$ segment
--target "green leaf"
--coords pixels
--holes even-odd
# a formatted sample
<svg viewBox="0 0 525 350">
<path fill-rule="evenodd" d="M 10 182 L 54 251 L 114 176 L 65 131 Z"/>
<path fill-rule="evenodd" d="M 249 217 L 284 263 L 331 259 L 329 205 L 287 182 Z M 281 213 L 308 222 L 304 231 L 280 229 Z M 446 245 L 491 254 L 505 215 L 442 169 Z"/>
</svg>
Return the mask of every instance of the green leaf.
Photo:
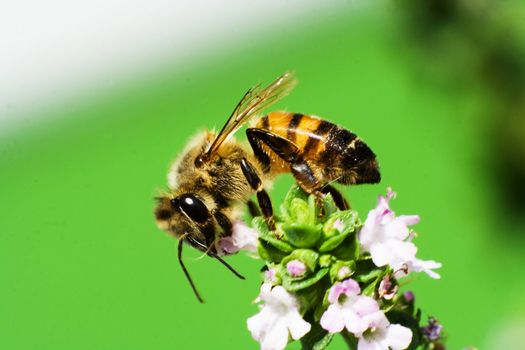
<svg viewBox="0 0 525 350">
<path fill-rule="evenodd" d="M 297 297 L 300 308 L 301 314 L 312 312 L 318 307 L 326 292 L 331 286 L 329 279 L 326 275 L 325 277 L 321 278 L 318 282 L 313 284 L 309 287 L 299 290 L 295 292 L 295 296 Z"/>
<path fill-rule="evenodd" d="M 324 253 L 329 252 L 334 249 L 342 243 L 345 239 L 347 235 L 339 234 L 340 235 L 333 236 L 329 238 L 322 243 L 318 249 L 320 253 Z"/>
<path fill-rule="evenodd" d="M 319 247 L 319 252 L 321 253 L 330 252 L 338 247 L 346 240 L 348 236 L 352 235 L 353 239 L 346 241 L 347 246 L 339 250 L 337 254 L 341 259 L 346 260 L 356 259 L 359 253 L 359 246 L 356 240 L 355 233 L 357 226 L 360 223 L 356 211 L 351 210 L 347 211 L 342 211 L 336 212 L 330 216 L 323 226 L 323 236 L 324 240 Z M 338 228 L 337 226 L 342 226 L 342 228 Z"/>
<path fill-rule="evenodd" d="M 324 254 L 319 257 L 319 266 L 322 267 L 329 267 L 335 259 L 336 258 L 328 254 Z"/>
<path fill-rule="evenodd" d="M 308 203 L 303 200 L 298 198 L 293 198 L 289 208 L 289 213 L 290 222 L 292 223 L 310 225 L 311 223 L 311 216 L 310 209 Z"/>
<path fill-rule="evenodd" d="M 284 257 L 286 257 L 288 253 L 280 250 L 267 242 L 260 239 L 259 244 L 257 248 L 257 252 L 260 258 L 269 262 L 280 263 Z"/>
<path fill-rule="evenodd" d="M 291 253 L 294 249 L 295 248 L 288 243 L 281 239 L 279 239 L 269 236 L 263 236 L 259 237 L 259 242 L 263 241 L 286 253 Z"/>
<path fill-rule="evenodd" d="M 312 349 L 315 350 L 322 350 L 326 349 L 333 339 L 334 335 L 333 333 L 326 333 L 324 337 L 317 341 L 314 345 Z"/>
<path fill-rule="evenodd" d="M 355 233 L 351 233 L 339 244 L 335 248 L 330 251 L 330 255 L 331 254 L 337 257 L 337 259 L 347 261 L 352 260 L 356 260 L 359 255 L 359 245 L 357 241 Z"/>
<path fill-rule="evenodd" d="M 316 204 L 317 204 L 317 200 L 315 196 L 311 195 L 308 198 L 308 205 L 309 211 L 308 209 L 309 217 L 309 222 L 307 222 L 311 225 L 315 225 L 319 217 L 319 209 Z"/>
<path fill-rule="evenodd" d="M 252 225 L 259 233 L 259 241 L 263 244 L 262 242 L 268 243 L 262 248 L 267 248 L 268 244 L 281 251 L 285 253 L 290 253 L 295 249 L 288 243 L 282 239 L 276 239 L 276 233 L 269 230 L 265 221 L 263 217 L 257 217 L 252 220 Z M 263 259 L 265 258 L 259 254 Z"/>
<path fill-rule="evenodd" d="M 335 235 L 339 232 L 339 234 L 347 234 L 355 231 L 361 224 L 360 220 L 356 211 L 352 210 L 348 210 L 344 211 L 339 211 L 335 212 L 329 216 L 323 227 L 323 231 L 327 237 Z M 339 220 L 344 228 L 341 230 L 335 229 L 334 233 L 334 223 Z"/>
<path fill-rule="evenodd" d="M 318 271 L 312 276 L 306 279 L 301 279 L 303 280 L 296 281 L 289 279 L 288 280 L 283 278 L 283 286 L 287 291 L 291 292 L 295 292 L 312 286 L 323 278 L 329 272 L 329 268 L 323 268 Z"/>
<path fill-rule="evenodd" d="M 320 224 L 314 226 L 306 224 L 292 223 L 278 223 L 277 226 L 277 231 L 281 234 L 285 236 L 287 240 L 294 246 L 301 248 L 309 248 L 314 247 L 319 240 L 321 236 L 322 225 Z"/>
<path fill-rule="evenodd" d="M 296 221 L 292 218 L 291 207 L 292 209 L 292 203 L 294 199 L 298 199 L 304 201 L 305 204 L 308 199 L 308 194 L 301 189 L 296 183 L 290 189 L 286 195 L 284 201 L 280 207 L 281 215 L 286 222 L 292 222 Z"/>
<path fill-rule="evenodd" d="M 290 207 L 290 204 L 293 199 L 298 198 L 307 201 L 308 195 L 300 186 L 295 183 L 295 184 L 292 185 L 290 189 L 287 193 L 283 202 L 283 206 Z"/>
<path fill-rule="evenodd" d="M 383 276 L 378 276 L 378 277 L 363 288 L 361 294 L 372 297 L 374 297 L 376 288 L 377 288 L 377 284 L 381 281 L 382 277 Z"/>
<path fill-rule="evenodd" d="M 371 259 L 367 257 L 368 258 L 358 260 L 356 263 L 356 271 L 355 278 L 358 282 L 362 282 L 366 283 L 370 281 L 379 277 L 381 278 L 385 276 L 388 271 L 384 268 L 380 268 L 376 267 Z"/>
<path fill-rule="evenodd" d="M 327 218 L 328 217 L 339 210 L 336 205 L 331 194 L 327 194 L 323 199 L 323 206 L 324 214 Z"/>
</svg>

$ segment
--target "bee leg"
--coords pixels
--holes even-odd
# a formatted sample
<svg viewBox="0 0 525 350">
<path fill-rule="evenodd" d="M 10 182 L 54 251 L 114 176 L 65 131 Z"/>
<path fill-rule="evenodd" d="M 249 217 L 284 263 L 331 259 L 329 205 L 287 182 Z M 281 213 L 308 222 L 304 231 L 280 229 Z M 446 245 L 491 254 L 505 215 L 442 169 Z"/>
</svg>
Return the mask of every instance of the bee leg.
<svg viewBox="0 0 525 350">
<path fill-rule="evenodd" d="M 248 200 L 247 203 L 248 209 L 250 214 L 252 218 L 254 217 L 261 216 L 261 212 L 259 208 L 257 206 L 254 201 L 250 200 Z"/>
<path fill-rule="evenodd" d="M 233 229 L 233 225 L 230 219 L 224 214 L 220 211 L 218 210 L 214 210 L 213 212 L 213 216 L 214 216 L 218 224 L 221 227 L 222 231 L 221 237 L 231 236 Z"/>
<path fill-rule="evenodd" d="M 248 128 L 246 131 L 248 139 L 256 157 L 263 165 L 263 171 L 267 171 L 264 168 L 270 165 L 270 157 L 265 153 L 260 144 L 261 142 L 269 147 L 281 158 L 286 162 L 292 164 L 297 163 L 300 159 L 300 151 L 298 147 L 290 141 L 266 130 L 255 128 Z"/>
<path fill-rule="evenodd" d="M 262 185 L 262 182 L 254 167 L 244 158 L 239 162 L 243 173 L 252 189 L 256 191 L 257 195 L 257 199 L 262 213 L 265 218 L 267 223 L 270 230 L 275 230 L 275 223 L 273 217 L 273 211 L 272 204 L 267 192 L 265 190 Z"/>
<path fill-rule="evenodd" d="M 253 128 L 248 128 L 246 132 L 248 140 L 253 151 L 255 156 L 259 162 L 261 166 L 263 172 L 266 173 L 270 171 L 270 167 L 271 161 L 269 156 L 262 147 L 260 139 L 257 136 L 257 132 L 254 130 L 260 130 Z"/>
<path fill-rule="evenodd" d="M 324 194 L 320 191 L 322 190 L 317 190 L 312 194 L 314 194 L 316 201 L 316 207 L 319 209 L 318 213 L 318 217 L 320 217 L 320 218 L 324 216 L 324 208 L 323 204 Z"/>
<path fill-rule="evenodd" d="M 350 209 L 350 207 L 347 201 L 343 196 L 337 189 L 330 185 L 325 185 L 327 186 L 322 187 L 320 191 L 324 194 L 331 194 L 334 201 L 337 207 L 341 210 L 346 210 Z"/>
<path fill-rule="evenodd" d="M 178 244 L 178 260 L 181 267 L 193 291 L 195 295 L 200 303 L 204 303 L 204 301 L 197 289 L 186 267 L 183 262 L 182 257 L 183 244 L 183 240 L 181 239 Z"/>
<path fill-rule="evenodd" d="M 269 162 L 269 157 L 263 150 L 260 143 L 264 143 L 266 145 L 282 159 L 286 162 L 290 164 L 290 170 L 300 187 L 308 193 L 313 194 L 317 197 L 317 204 L 320 209 L 319 215 L 323 216 L 322 203 L 323 194 L 318 190 L 322 187 L 317 178 L 313 169 L 303 157 L 298 147 L 292 142 L 278 135 L 272 133 L 266 130 L 255 128 L 247 128 L 247 135 L 251 145 L 258 160 L 265 166 L 265 161 Z"/>
</svg>

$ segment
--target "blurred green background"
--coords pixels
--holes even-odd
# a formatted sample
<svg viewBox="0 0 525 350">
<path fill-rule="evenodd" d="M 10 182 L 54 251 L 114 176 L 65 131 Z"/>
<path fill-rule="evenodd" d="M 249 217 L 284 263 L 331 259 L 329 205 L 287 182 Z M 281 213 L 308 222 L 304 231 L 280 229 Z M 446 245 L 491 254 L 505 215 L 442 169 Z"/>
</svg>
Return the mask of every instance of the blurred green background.
<svg viewBox="0 0 525 350">
<path fill-rule="evenodd" d="M 474 345 L 482 349 L 521 349 L 525 327 L 525 280 L 522 269 L 525 263 L 525 169 L 525 9 L 521 2 L 399 0 L 356 6 L 349 4 L 330 16 L 315 16 L 278 33 L 268 28 L 267 33 L 233 49 L 203 56 L 186 66 L 169 68 L 112 94 L 49 112 L 53 117 L 39 122 L 22 122 L 0 138 L 0 349 L 257 349 L 246 328 L 246 319 L 258 310 L 251 303 L 258 293 L 260 261 L 240 255 L 229 258 L 232 265 L 248 277 L 246 282 L 234 278 L 223 266 L 186 248 L 186 262 L 207 303 L 201 306 L 195 299 L 176 261 L 176 241 L 157 229 L 152 218 L 155 191 L 165 187 L 167 167 L 192 135 L 205 128 L 220 127 L 247 88 L 258 82 L 268 83 L 286 70 L 294 70 L 300 82 L 292 94 L 273 108 L 318 115 L 352 129 L 374 149 L 380 161 L 383 177 L 382 184 L 343 189 L 363 219 L 389 185 L 399 194 L 392 206 L 397 213 L 419 214 L 423 221 L 417 226 L 419 257 L 443 262 L 439 282 L 420 275 L 404 288 L 415 290 L 419 307 L 445 324 L 450 350 Z M 287 176 L 278 180 L 270 193 L 277 204 L 292 181 Z M 338 339 L 332 348 L 345 348 Z"/>
</svg>

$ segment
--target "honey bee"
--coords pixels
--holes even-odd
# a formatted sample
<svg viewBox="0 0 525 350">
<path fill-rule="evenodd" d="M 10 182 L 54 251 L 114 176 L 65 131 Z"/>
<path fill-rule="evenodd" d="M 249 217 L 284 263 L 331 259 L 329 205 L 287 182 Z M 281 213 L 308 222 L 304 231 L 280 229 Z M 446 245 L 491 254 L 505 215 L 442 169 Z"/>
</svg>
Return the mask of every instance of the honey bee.
<svg viewBox="0 0 525 350">
<path fill-rule="evenodd" d="M 272 202 L 265 189 L 268 182 L 280 173 L 291 173 L 302 189 L 318 198 L 330 193 L 340 209 L 348 209 L 348 204 L 341 194 L 330 184 L 336 182 L 345 185 L 380 182 L 379 167 L 375 155 L 369 147 L 353 133 L 332 123 L 314 116 L 287 112 L 273 112 L 258 118 L 255 124 L 245 130 L 250 147 L 230 137 L 243 125 L 262 111 L 288 94 L 296 84 L 296 78 L 290 73 L 286 73 L 264 88 L 256 86 L 248 90 L 218 134 L 212 131 L 205 131 L 197 135 L 171 167 L 168 176 L 169 192 L 157 198 L 158 202 L 154 213 L 158 227 L 178 238 L 178 261 L 198 300 L 204 302 L 182 260 L 182 250 L 184 242 L 218 260 L 240 278 L 244 278 L 222 259 L 217 244 L 221 238 L 231 236 L 234 221 L 239 220 L 243 206 L 251 202 L 251 213 L 257 209 L 249 199 L 255 194 L 261 211 L 270 229 L 274 229 Z"/>
</svg>

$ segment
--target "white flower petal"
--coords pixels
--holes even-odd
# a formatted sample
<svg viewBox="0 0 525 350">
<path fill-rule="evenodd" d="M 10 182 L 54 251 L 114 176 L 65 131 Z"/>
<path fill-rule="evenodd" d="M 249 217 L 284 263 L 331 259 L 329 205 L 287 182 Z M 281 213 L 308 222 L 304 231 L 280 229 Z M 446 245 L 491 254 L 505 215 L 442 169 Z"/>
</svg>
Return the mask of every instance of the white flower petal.
<svg viewBox="0 0 525 350">
<path fill-rule="evenodd" d="M 352 309 L 358 314 L 362 316 L 363 316 L 374 313 L 380 310 L 379 306 L 376 300 L 370 297 L 361 295 L 362 296 L 358 296 L 352 306 Z"/>
<path fill-rule="evenodd" d="M 431 270 L 434 269 L 439 268 L 443 265 L 441 263 L 431 260 L 426 261 L 415 258 L 408 264 L 409 271 L 420 272 L 424 272 L 428 274 L 431 278 L 435 279 L 439 279 L 441 275 Z"/>
<path fill-rule="evenodd" d="M 387 328 L 386 332 L 387 332 L 386 336 L 388 344 L 392 350 L 401 350 L 405 349 L 409 346 L 412 339 L 412 332 L 409 328 L 396 324 L 392 324 Z"/>
<path fill-rule="evenodd" d="M 386 329 L 390 324 L 390 323 L 385 315 L 382 311 L 379 310 L 373 313 L 372 313 L 367 316 L 367 320 L 369 323 L 369 327 L 371 328 L 375 328 Z"/>
<path fill-rule="evenodd" d="M 285 290 L 282 286 L 278 285 L 274 287 L 273 288 L 271 294 L 271 299 L 273 299 L 268 301 L 269 302 L 283 304 L 283 305 L 291 308 L 295 308 L 295 298 Z"/>
<path fill-rule="evenodd" d="M 365 331 L 369 328 L 369 324 L 367 320 L 356 313 L 351 309 L 347 309 L 343 316 L 344 316 L 344 321 L 346 329 L 350 332 L 357 336 L 359 336 Z"/>
<path fill-rule="evenodd" d="M 345 325 L 344 320 L 344 314 L 340 305 L 338 304 L 331 304 L 322 316 L 320 321 L 321 327 L 331 333 L 337 333 L 343 330 Z"/>
<path fill-rule="evenodd" d="M 294 339 L 298 339 L 305 335 L 310 329 L 311 325 L 302 319 L 297 307 L 297 302 L 294 296 L 290 294 L 281 286 L 272 287 L 270 283 L 265 283 L 261 286 L 261 290 L 258 299 L 265 302 L 262 307 L 259 313 L 251 317 L 247 321 L 247 326 L 254 339 L 260 342 L 262 350 L 282 350 L 288 342 L 290 333 Z"/>
<path fill-rule="evenodd" d="M 263 283 L 260 288 L 260 293 L 258 298 L 265 301 L 269 300 L 271 298 L 272 284 L 270 283 Z"/>
<path fill-rule="evenodd" d="M 364 335 L 359 337 L 358 346 L 358 350 L 404 350 L 409 346 L 412 338 L 412 333 L 410 329 L 397 324 L 391 325 L 387 323 L 385 327 L 377 327 L 370 332 Z"/>
<path fill-rule="evenodd" d="M 358 341 L 358 345 L 357 350 L 388 350 L 388 348 L 384 348 L 380 343 L 373 341 L 369 341 L 366 339 L 362 337 L 360 337 Z"/>
<path fill-rule="evenodd" d="M 396 217 L 394 212 L 389 208 L 389 201 L 396 195 L 388 189 L 387 195 L 379 197 L 377 207 L 370 211 L 365 222 L 358 235 L 359 241 L 364 252 L 370 252 L 374 264 L 379 267 L 390 265 L 396 272 L 396 276 L 401 276 L 406 275 L 407 271 L 424 272 L 433 278 L 439 278 L 440 275 L 431 270 L 442 266 L 438 263 L 433 261 L 422 261 L 416 258 L 417 247 L 411 242 L 413 235 L 407 226 L 419 223 L 419 216 L 415 215 L 403 215 Z"/>
<path fill-rule="evenodd" d="M 390 222 L 384 226 L 384 234 L 387 239 L 392 239 L 403 240 L 407 238 L 409 234 L 409 230 L 407 226 L 403 220 L 398 217 Z"/>
<path fill-rule="evenodd" d="M 264 338 L 264 336 L 267 332 L 267 330 L 271 328 L 272 324 L 276 321 L 276 318 L 269 309 L 263 308 L 259 313 L 251 317 L 247 321 L 247 326 L 252 336 L 255 340 L 260 341 Z"/>
<path fill-rule="evenodd" d="M 401 215 L 397 218 L 405 223 L 405 225 L 409 226 L 417 224 L 420 222 L 420 217 L 417 215 Z"/>
<path fill-rule="evenodd" d="M 384 266 L 388 264 L 392 261 L 392 253 L 384 243 L 378 243 L 373 245 L 372 245 L 369 251 L 370 251 L 372 258 L 373 261 L 376 266 L 380 267 Z"/>
<path fill-rule="evenodd" d="M 311 327 L 311 325 L 307 322 L 297 313 L 297 314 L 292 315 L 289 319 L 289 329 L 291 337 L 295 340 L 297 340 L 301 338 L 310 331 Z"/>
<path fill-rule="evenodd" d="M 397 240 L 389 240 L 384 243 L 391 252 L 391 256 L 392 261 L 399 262 L 399 266 L 406 262 L 414 259 L 417 252 L 417 248 L 414 243 Z"/>
<path fill-rule="evenodd" d="M 241 250 L 244 250 L 252 252 L 256 252 L 258 243 L 258 235 L 257 231 L 251 228 L 242 222 L 238 221 L 233 224 L 232 232 L 231 236 L 221 238 L 218 242 L 217 249 L 220 255 L 231 255 L 236 253 Z"/>
<path fill-rule="evenodd" d="M 261 343 L 261 350 L 283 350 L 286 346 L 288 342 L 288 334 L 286 325 L 283 321 L 279 321 L 271 327 Z"/>
<path fill-rule="evenodd" d="M 365 249 L 363 250 L 368 251 L 369 251 L 371 245 L 378 240 L 375 236 L 376 236 L 374 231 L 375 227 L 368 225 L 367 224 L 368 220 L 367 220 L 359 232 L 358 237 L 358 239 L 361 244 Z"/>
</svg>

